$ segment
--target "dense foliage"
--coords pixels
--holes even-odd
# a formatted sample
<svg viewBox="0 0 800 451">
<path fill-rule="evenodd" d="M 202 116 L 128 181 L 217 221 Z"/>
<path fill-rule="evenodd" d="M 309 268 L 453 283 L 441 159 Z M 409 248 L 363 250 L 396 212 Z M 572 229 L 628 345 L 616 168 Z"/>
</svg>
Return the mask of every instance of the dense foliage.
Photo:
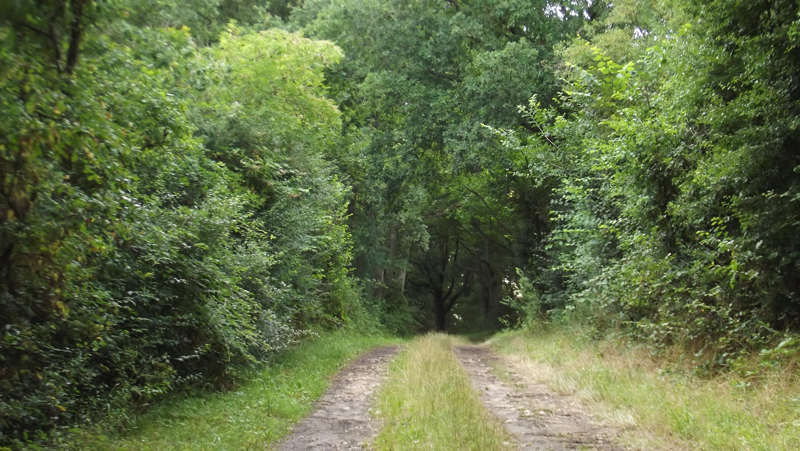
<svg viewBox="0 0 800 451">
<path fill-rule="evenodd" d="M 540 225 L 547 222 L 547 206 L 538 196 L 547 189 L 533 186 L 513 171 L 520 152 L 500 145 L 487 125 L 524 130 L 530 126 L 515 108 L 534 94 L 547 99 L 555 95 L 554 45 L 580 25 L 580 19 L 561 19 L 546 12 L 547 1 L 497 2 L 493 1 L 455 2 L 428 0 L 418 2 L 349 0 L 342 2 L 309 1 L 292 16 L 311 36 L 334 40 L 346 52 L 343 62 L 330 71 L 331 94 L 341 107 L 348 146 L 338 161 L 354 190 L 351 224 L 356 244 L 356 274 L 369 284 L 368 294 L 387 306 L 384 322 L 399 330 L 410 328 L 409 314 L 424 328 L 455 329 L 497 328 L 504 313 L 501 300 L 511 292 L 510 280 L 516 278 L 515 267 L 526 266 L 532 242 L 542 239 Z"/>
<path fill-rule="evenodd" d="M 152 11 L 148 2 L 103 3 L 54 1 L 12 3 L 2 19 L 0 122 L 0 196 L 3 206 L 0 218 L 0 446 L 36 438 L 35 433 L 93 421 L 99 414 L 116 415 L 120 406 L 147 403 L 154 396 L 186 386 L 224 386 L 241 370 L 260 363 L 289 343 L 303 329 L 341 325 L 359 312 L 358 296 L 348 274 L 351 243 L 344 221 L 347 192 L 329 161 L 336 150 L 341 124 L 337 107 L 324 98 L 323 69 L 342 57 L 332 43 L 311 41 L 281 30 L 260 31 L 229 26 L 210 47 L 197 45 L 190 30 L 155 26 L 140 12 Z"/>
<path fill-rule="evenodd" d="M 553 231 L 548 241 L 551 269 L 531 268 L 541 310 L 574 308 L 590 316 L 598 327 L 620 327 L 658 347 L 684 343 L 697 352 L 698 364 L 708 367 L 727 364 L 743 352 L 773 346 L 780 331 L 797 330 L 800 323 L 796 274 L 800 255 L 792 237 L 798 235 L 798 159 L 796 154 L 798 105 L 796 30 L 798 7 L 780 2 L 705 2 L 617 2 L 598 22 L 587 24 L 582 35 L 564 46 L 563 90 L 557 105 L 549 108 L 533 102 L 524 111 L 539 127 L 538 133 L 522 137 L 506 135 L 506 143 L 530 155 L 532 163 L 524 169 L 533 180 L 556 179 L 559 183 L 553 194 Z M 795 341 L 788 337 L 777 357 Z M 559 273 L 559 283 L 553 285 L 551 272 Z"/>
<path fill-rule="evenodd" d="M 682 344 L 696 353 L 698 366 L 716 368 L 751 350 L 761 350 L 773 364 L 798 344 L 783 332 L 798 329 L 797 281 L 798 251 L 792 238 L 798 233 L 796 157 L 798 7 L 791 2 L 684 1 L 680 0 L 552 2 L 317 0 L 308 2 L 291 17 L 312 36 L 333 40 L 346 51 L 343 62 L 329 70 L 331 92 L 343 112 L 346 148 L 337 162 L 354 188 L 351 223 L 356 243 L 356 273 L 372 287 L 367 293 L 394 309 L 396 315 L 412 315 L 425 327 L 455 330 L 515 323 L 520 317 L 588 319 L 600 330 L 621 331 L 658 347 Z"/>
<path fill-rule="evenodd" d="M 0 26 L 0 201 L 0 446 L 42 438 L 182 387 L 224 387 L 242 370 L 263 362 L 305 330 L 336 327 L 362 317 L 399 332 L 496 328 L 539 318 L 590 321 L 599 332 L 615 331 L 658 347 L 678 345 L 691 349 L 698 365 L 712 370 L 756 349 L 773 365 L 800 347 L 791 334 L 799 328 L 799 219 L 800 9 L 789 0 L 615 0 L 309 0 L 305 2 L 234 0 L 5 1 Z"/>
</svg>

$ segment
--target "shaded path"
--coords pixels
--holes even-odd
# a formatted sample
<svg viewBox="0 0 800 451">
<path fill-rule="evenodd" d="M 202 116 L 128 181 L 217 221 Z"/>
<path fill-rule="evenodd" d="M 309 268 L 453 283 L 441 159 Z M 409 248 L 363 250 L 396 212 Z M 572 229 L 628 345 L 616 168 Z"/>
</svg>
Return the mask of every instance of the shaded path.
<svg viewBox="0 0 800 451">
<path fill-rule="evenodd" d="M 318 450 L 361 450 L 363 442 L 367 441 L 378 432 L 379 426 L 376 421 L 371 419 L 369 412 L 374 391 L 381 382 L 390 361 L 401 348 L 396 346 L 388 346 L 374 349 L 364 354 L 352 362 L 336 376 L 329 390 L 317 403 L 313 412 L 294 428 L 294 432 L 278 448 L 283 451 Z"/>
<path fill-rule="evenodd" d="M 624 449 L 616 446 L 611 443 L 618 433 L 612 429 L 601 425 L 591 419 L 571 397 L 557 394 L 540 382 L 526 380 L 518 375 L 511 375 L 513 385 L 504 382 L 492 373 L 492 365 L 506 366 L 492 350 L 483 346 L 459 346 L 454 349 L 456 355 L 468 373 L 476 390 L 480 393 L 485 406 L 503 423 L 515 439 L 521 450 L 589 450 L 620 451 Z"/>
</svg>

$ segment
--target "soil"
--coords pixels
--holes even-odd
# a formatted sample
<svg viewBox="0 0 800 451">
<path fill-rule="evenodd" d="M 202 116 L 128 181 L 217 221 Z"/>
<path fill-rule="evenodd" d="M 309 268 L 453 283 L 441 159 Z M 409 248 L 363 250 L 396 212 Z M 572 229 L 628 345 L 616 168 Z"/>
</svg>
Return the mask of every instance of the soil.
<svg viewBox="0 0 800 451">
<path fill-rule="evenodd" d="M 457 346 L 454 352 L 466 370 L 486 407 L 504 424 L 520 450 L 546 450 L 550 451 L 583 450 L 624 451 L 623 447 L 613 444 L 620 431 L 594 420 L 572 396 L 558 394 L 520 368 L 516 368 L 513 360 L 501 357 L 485 346 Z M 314 410 L 307 418 L 295 427 L 293 433 L 278 447 L 282 451 L 317 450 L 356 450 L 369 449 L 369 442 L 378 434 L 380 423 L 369 414 L 376 389 L 382 382 L 390 360 L 400 351 L 398 346 L 377 348 L 364 354 L 351 363 L 336 376 L 329 391 L 318 401 Z M 505 381 L 496 375 L 493 369 L 498 369 L 504 373 Z"/>
<path fill-rule="evenodd" d="M 507 429 L 514 438 L 520 450 L 588 450 L 619 451 L 625 449 L 612 443 L 619 432 L 615 429 L 602 425 L 585 412 L 573 397 L 555 393 L 543 383 L 524 376 L 521 372 L 514 374 L 513 363 L 498 356 L 490 349 L 484 346 L 458 346 L 455 350 L 457 356 L 469 374 L 474 387 L 481 393 L 483 402 L 490 411 L 504 423 Z M 492 372 L 493 367 L 507 369 L 511 383 L 504 382 Z"/>
<path fill-rule="evenodd" d="M 329 391 L 318 401 L 313 412 L 303 421 L 295 427 L 293 432 L 279 448 L 283 451 L 318 450 L 360 450 L 365 448 L 368 441 L 377 434 L 380 424 L 370 416 L 369 411 L 375 390 L 381 383 L 389 362 L 401 348 L 395 346 L 377 348 L 365 353 L 351 363 L 336 376 Z"/>
</svg>

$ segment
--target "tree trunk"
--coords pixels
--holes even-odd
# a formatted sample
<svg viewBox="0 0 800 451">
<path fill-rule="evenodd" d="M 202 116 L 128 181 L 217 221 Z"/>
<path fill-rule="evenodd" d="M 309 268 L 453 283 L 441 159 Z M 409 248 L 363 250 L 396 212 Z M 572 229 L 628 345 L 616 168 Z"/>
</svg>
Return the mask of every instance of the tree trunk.
<svg viewBox="0 0 800 451">
<path fill-rule="evenodd" d="M 400 295 L 403 295 L 405 290 L 406 272 L 406 268 L 405 266 L 400 269 L 399 274 L 397 280 L 397 284 L 399 288 L 400 292 Z"/>
<path fill-rule="evenodd" d="M 374 269 L 376 284 L 373 294 L 374 297 L 378 299 L 383 299 L 385 294 L 384 285 L 385 287 L 385 270 L 381 267 L 376 265 Z"/>
<path fill-rule="evenodd" d="M 396 224 L 392 223 L 389 228 L 389 262 L 388 267 L 386 271 L 386 279 L 387 283 L 395 283 L 395 260 L 397 244 L 397 229 Z"/>
<path fill-rule="evenodd" d="M 446 328 L 446 316 L 445 301 L 440 295 L 436 295 L 434 298 L 435 325 L 438 332 L 445 332 Z"/>
<path fill-rule="evenodd" d="M 486 251 L 484 260 L 480 264 L 481 305 L 481 311 L 485 324 L 494 330 L 498 326 L 500 291 L 500 284 L 497 273 L 488 262 L 488 253 Z"/>
</svg>

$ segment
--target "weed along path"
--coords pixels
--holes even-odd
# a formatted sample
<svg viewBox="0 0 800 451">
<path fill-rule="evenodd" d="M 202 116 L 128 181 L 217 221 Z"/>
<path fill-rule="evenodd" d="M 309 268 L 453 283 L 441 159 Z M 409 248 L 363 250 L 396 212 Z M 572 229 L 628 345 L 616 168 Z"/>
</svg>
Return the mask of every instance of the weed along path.
<svg viewBox="0 0 800 451">
<path fill-rule="evenodd" d="M 321 450 L 361 450 L 363 444 L 377 433 L 378 425 L 370 416 L 369 410 L 375 390 L 381 383 L 389 362 L 401 348 L 397 346 L 384 346 L 369 351 L 351 363 L 337 375 L 328 392 L 318 401 L 314 411 L 303 421 L 296 426 L 292 434 L 278 447 L 282 451 Z"/>
<path fill-rule="evenodd" d="M 553 451 L 590 449 L 609 451 L 620 451 L 625 449 L 611 444 L 618 433 L 614 429 L 600 425 L 584 412 L 571 397 L 555 393 L 542 383 L 531 378 L 517 374 L 507 373 L 510 382 L 505 382 L 493 373 L 493 367 L 505 369 L 510 367 L 489 348 L 484 346 L 456 346 L 453 350 L 471 378 L 474 388 L 480 393 L 485 406 L 504 424 L 521 450 L 544 450 Z"/>
</svg>

